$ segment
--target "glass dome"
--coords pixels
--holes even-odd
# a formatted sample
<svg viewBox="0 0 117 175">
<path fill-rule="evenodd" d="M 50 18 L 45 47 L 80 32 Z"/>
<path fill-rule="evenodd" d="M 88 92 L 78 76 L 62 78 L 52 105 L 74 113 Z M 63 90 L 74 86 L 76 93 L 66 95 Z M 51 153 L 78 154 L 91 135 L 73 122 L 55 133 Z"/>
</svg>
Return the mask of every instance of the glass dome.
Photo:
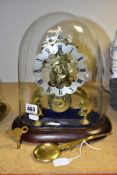
<svg viewBox="0 0 117 175">
<path fill-rule="evenodd" d="M 105 115 L 107 107 L 106 103 L 107 95 L 103 87 L 103 76 L 105 68 L 100 46 L 97 37 L 92 34 L 93 29 L 89 30 L 91 28 L 88 24 L 82 17 L 77 17 L 71 14 L 58 12 L 56 13 L 51 13 L 41 17 L 32 24 L 25 33 L 21 43 L 19 52 L 18 65 L 19 70 L 18 74 L 19 78 L 19 84 L 20 98 L 19 102 L 20 116 L 13 122 L 13 128 L 25 125 L 29 127 L 29 132 L 25 134 L 24 140 L 27 141 L 38 142 L 51 140 L 64 141 L 79 138 L 83 135 L 95 134 L 99 133 L 108 132 L 112 129 L 109 121 Z"/>
</svg>

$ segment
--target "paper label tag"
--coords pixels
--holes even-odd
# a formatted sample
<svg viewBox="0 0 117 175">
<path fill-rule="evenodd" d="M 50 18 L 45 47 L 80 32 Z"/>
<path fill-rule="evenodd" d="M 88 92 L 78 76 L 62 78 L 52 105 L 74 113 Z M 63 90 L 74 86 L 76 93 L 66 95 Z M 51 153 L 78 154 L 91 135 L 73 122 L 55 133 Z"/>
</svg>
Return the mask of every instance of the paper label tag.
<svg viewBox="0 0 117 175">
<path fill-rule="evenodd" d="M 59 158 L 54 160 L 53 159 L 53 163 L 55 167 L 60 166 L 64 166 L 69 164 L 72 160 L 67 158 Z"/>
<path fill-rule="evenodd" d="M 27 113 L 31 114 L 35 114 L 33 115 L 37 114 L 38 110 L 38 109 L 37 105 L 31 104 L 26 103 L 25 108 L 27 109 L 25 109 Z"/>
<path fill-rule="evenodd" d="M 35 121 L 39 120 L 39 117 L 38 116 L 33 114 L 29 114 L 29 119 L 33 120 L 37 120 Z"/>
</svg>

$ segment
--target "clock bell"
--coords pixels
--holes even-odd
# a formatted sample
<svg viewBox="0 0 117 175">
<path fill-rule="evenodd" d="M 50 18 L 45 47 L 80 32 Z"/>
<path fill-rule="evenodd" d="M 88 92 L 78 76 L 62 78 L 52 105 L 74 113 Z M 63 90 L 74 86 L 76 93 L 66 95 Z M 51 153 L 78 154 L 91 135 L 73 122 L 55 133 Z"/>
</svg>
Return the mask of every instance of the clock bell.
<svg viewBox="0 0 117 175">
<path fill-rule="evenodd" d="M 101 134 L 103 135 L 111 132 L 111 124 L 106 115 L 106 110 L 108 95 L 103 85 L 103 73 L 105 68 L 103 64 L 103 60 L 99 43 L 97 38 L 93 36 L 91 31 L 81 17 L 79 18 L 67 13 L 51 13 L 36 20 L 28 29 L 24 35 L 20 47 L 18 60 L 19 60 L 18 66 L 19 72 L 19 116 L 14 121 L 12 127 L 13 131 L 19 129 L 22 134 L 21 140 L 28 142 L 38 143 L 45 142 L 68 142 L 68 141 L 80 139 Z"/>
</svg>

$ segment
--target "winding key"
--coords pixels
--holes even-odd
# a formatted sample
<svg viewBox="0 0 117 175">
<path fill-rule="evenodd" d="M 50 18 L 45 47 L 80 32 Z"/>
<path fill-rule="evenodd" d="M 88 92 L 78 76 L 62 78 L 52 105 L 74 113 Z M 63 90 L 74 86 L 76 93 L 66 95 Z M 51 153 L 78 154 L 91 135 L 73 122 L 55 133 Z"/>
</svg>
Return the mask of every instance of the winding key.
<svg viewBox="0 0 117 175">
<path fill-rule="evenodd" d="M 27 126 L 23 126 L 22 128 L 19 127 L 9 131 L 7 131 L 7 134 L 15 139 L 17 143 L 17 149 L 19 149 L 21 145 L 21 137 L 23 134 L 28 132 L 29 128 Z"/>
</svg>

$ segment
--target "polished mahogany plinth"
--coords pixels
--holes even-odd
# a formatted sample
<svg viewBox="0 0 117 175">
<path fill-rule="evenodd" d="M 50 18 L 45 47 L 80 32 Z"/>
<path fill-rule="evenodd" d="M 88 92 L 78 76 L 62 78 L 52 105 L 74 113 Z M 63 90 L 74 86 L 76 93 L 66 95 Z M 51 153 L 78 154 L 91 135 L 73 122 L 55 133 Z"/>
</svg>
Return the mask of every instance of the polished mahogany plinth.
<svg viewBox="0 0 117 175">
<path fill-rule="evenodd" d="M 100 134 L 105 134 L 111 132 L 112 128 L 111 124 L 109 120 L 105 115 L 93 125 L 94 124 L 90 125 L 75 127 L 39 127 L 35 127 L 31 124 L 29 120 L 24 122 L 27 122 L 25 123 L 21 121 L 23 121 L 23 117 L 26 118 L 25 114 L 24 116 L 20 117 L 19 115 L 14 121 L 12 127 L 12 129 L 26 125 L 29 127 L 29 131 L 25 134 L 23 134 L 22 139 L 23 141 L 36 143 L 45 142 L 65 142 L 82 138 L 84 138 L 91 135 Z"/>
</svg>

